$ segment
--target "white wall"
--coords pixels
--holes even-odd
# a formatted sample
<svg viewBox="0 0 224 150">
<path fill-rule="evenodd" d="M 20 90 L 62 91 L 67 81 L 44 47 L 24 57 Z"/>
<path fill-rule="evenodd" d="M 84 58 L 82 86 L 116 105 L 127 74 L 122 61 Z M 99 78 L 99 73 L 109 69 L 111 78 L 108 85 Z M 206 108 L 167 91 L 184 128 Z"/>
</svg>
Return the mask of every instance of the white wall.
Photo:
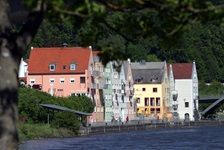
<svg viewBox="0 0 224 150">
<path fill-rule="evenodd" d="M 27 70 L 28 64 L 22 60 L 24 59 L 22 57 L 20 64 L 19 71 L 18 75 L 20 79 L 21 78 L 26 77 Z"/>
<path fill-rule="evenodd" d="M 193 106 L 194 106 L 193 101 L 193 95 L 192 84 L 192 80 L 190 79 L 183 79 L 179 80 L 175 80 L 175 90 L 179 91 L 178 92 L 178 99 L 177 97 L 178 103 L 178 111 L 180 119 L 185 119 L 185 114 L 188 113 L 189 115 L 190 120 L 194 120 L 193 115 L 193 109 L 194 111 Z M 185 106 L 185 102 L 189 102 L 189 106 L 187 109 Z"/>
</svg>

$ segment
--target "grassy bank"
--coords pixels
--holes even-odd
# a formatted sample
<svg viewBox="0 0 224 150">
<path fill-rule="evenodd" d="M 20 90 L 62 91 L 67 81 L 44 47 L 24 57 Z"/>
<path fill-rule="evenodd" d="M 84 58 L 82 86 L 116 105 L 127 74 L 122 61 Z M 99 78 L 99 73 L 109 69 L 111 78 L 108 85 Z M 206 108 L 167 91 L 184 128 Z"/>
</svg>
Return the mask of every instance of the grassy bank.
<svg viewBox="0 0 224 150">
<path fill-rule="evenodd" d="M 19 138 L 20 142 L 22 142 L 26 140 L 35 139 L 47 138 L 60 137 L 69 137 L 76 136 L 76 133 L 75 133 L 70 130 L 63 128 L 55 129 L 57 128 L 49 127 L 48 125 L 44 124 L 35 124 L 19 123 Z"/>
</svg>

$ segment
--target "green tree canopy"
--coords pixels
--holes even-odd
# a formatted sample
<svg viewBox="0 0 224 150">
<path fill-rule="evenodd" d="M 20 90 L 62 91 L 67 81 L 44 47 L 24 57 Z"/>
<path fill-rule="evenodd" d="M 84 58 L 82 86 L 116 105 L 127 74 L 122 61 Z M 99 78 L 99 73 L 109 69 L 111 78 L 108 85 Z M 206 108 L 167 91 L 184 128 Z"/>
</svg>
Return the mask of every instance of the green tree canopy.
<svg viewBox="0 0 224 150">
<path fill-rule="evenodd" d="M 99 32 L 98 29 L 100 23 L 104 24 L 109 29 L 121 36 L 128 41 L 137 42 L 150 36 L 157 35 L 166 45 L 170 45 L 175 41 L 180 39 L 181 35 L 189 29 L 189 24 L 205 23 L 209 20 L 215 20 L 221 25 L 223 25 L 224 4 L 215 3 L 213 6 L 212 1 L 190 0 L 160 0 L 156 1 L 152 0 L 109 0 L 107 1 L 101 0 L 39 0 L 35 1 L 31 0 L 24 0 L 24 5 L 27 9 L 27 15 L 24 15 L 26 18 L 21 28 L 18 32 L 14 32 L 12 29 L 13 14 L 10 14 L 11 7 L 12 5 L 18 7 L 23 1 L 1 0 L 0 3 L 0 45 L 0 76 L 0 105 L 0 127 L 2 132 L 0 132 L 0 141 L 2 149 L 17 149 L 18 145 L 17 118 L 18 120 L 18 81 L 17 76 L 20 60 L 23 55 L 29 48 L 42 22 L 45 17 L 49 18 L 52 22 L 58 22 L 58 19 L 68 22 L 77 27 L 83 26 L 91 17 L 90 32 L 84 34 L 89 40 L 83 44 L 88 46 L 95 41 Z M 105 48 L 102 57 L 103 63 L 115 58 L 121 59 L 121 55 L 124 60 L 127 56 L 125 51 L 115 51 L 114 53 L 112 48 Z M 115 19 L 110 22 L 107 20 L 108 16 L 114 15 L 115 11 L 122 13 Z M 153 20 L 146 12 L 156 11 L 156 16 Z"/>
</svg>

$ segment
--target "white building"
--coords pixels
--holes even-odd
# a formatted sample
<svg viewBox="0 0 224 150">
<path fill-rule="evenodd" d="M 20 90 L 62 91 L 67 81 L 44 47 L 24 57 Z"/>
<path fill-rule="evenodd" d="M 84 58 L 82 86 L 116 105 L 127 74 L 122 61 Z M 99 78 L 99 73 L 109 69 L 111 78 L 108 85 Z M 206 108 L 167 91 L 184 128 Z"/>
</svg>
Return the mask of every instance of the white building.
<svg viewBox="0 0 224 150">
<path fill-rule="evenodd" d="M 21 83 L 25 85 L 26 79 L 25 79 L 27 75 L 27 70 L 28 66 L 27 62 L 24 61 L 22 57 L 21 60 L 18 74 L 19 79 Z"/>
<path fill-rule="evenodd" d="M 199 116 L 198 115 L 198 80 L 195 61 L 194 63 L 177 63 L 170 65 L 169 71 L 170 89 L 170 96 L 171 94 L 170 101 L 171 111 L 176 118 L 183 120 L 197 120 Z M 176 101 L 175 99 L 175 94 L 177 97 Z"/>
</svg>

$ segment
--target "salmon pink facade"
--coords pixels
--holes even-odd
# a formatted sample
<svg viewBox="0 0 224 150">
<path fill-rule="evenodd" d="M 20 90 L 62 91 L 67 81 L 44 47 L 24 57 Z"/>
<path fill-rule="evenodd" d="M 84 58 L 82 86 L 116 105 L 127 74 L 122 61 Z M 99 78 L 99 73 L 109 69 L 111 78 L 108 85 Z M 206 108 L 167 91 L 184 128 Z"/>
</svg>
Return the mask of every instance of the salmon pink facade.
<svg viewBox="0 0 224 150">
<path fill-rule="evenodd" d="M 42 91 L 56 96 L 67 97 L 73 95 L 79 96 L 80 95 L 85 95 L 91 98 L 91 74 L 93 67 L 93 63 L 92 52 L 91 48 L 71 47 L 70 48 L 66 47 L 58 47 L 56 48 L 33 48 L 31 51 L 28 67 L 27 84 L 33 88 L 37 88 Z"/>
</svg>

